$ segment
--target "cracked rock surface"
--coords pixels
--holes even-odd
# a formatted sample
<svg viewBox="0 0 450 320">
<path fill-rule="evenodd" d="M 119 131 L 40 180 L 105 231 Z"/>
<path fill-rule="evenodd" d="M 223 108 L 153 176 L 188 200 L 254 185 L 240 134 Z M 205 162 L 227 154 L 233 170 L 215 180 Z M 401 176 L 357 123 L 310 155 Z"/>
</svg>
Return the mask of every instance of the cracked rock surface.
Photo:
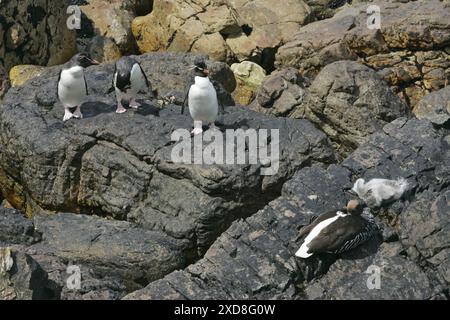
<svg viewBox="0 0 450 320">
<path fill-rule="evenodd" d="M 449 166 L 443 161 L 450 151 L 448 143 L 448 130 L 436 130 L 429 121 L 400 118 L 385 126 L 382 132 L 374 134 L 340 165 L 332 165 L 325 169 L 313 166 L 299 170 L 290 181 L 285 184 L 281 196 L 251 217 L 234 222 L 228 230 L 222 234 L 207 252 L 204 258 L 182 271 L 176 271 L 138 291 L 128 295 L 125 299 L 304 299 L 446 299 L 449 287 L 448 276 L 449 189 Z M 390 206 L 374 211 L 383 232 L 358 248 L 337 257 L 325 255 L 306 259 L 296 259 L 294 254 L 300 244 L 294 241 L 301 226 L 309 223 L 310 216 L 343 206 L 353 196 L 349 192 L 353 181 L 360 177 L 367 179 L 381 176 L 388 178 L 406 177 L 412 186 L 405 197 Z M 368 285 L 371 265 L 379 268 L 381 275 L 381 290 Z M 388 231 L 394 234 L 389 237 L 382 236 Z"/>
<path fill-rule="evenodd" d="M 376 70 L 388 82 L 395 92 L 399 93 L 410 106 L 414 106 L 428 93 L 442 88 L 448 84 L 450 73 L 450 65 L 448 45 L 450 38 L 450 3 L 438 0 L 420 1 L 390 1 L 385 0 L 375 2 L 380 9 L 381 19 L 381 29 L 372 29 L 367 27 L 367 21 L 369 17 L 367 13 L 368 3 L 356 3 L 339 11 L 331 18 L 311 23 L 304 27 L 287 43 L 279 48 L 276 55 L 276 68 L 291 67 L 298 68 L 303 76 L 313 79 L 323 67 L 333 62 L 341 60 L 356 60 Z"/>
<path fill-rule="evenodd" d="M 53 268 L 57 264 L 79 264 L 92 271 L 93 279 L 110 277 L 113 283 L 94 283 L 96 297 L 120 297 L 166 275 L 174 270 L 183 268 L 199 259 L 215 240 L 234 220 L 251 215 L 280 194 L 282 186 L 298 169 L 313 165 L 324 166 L 335 161 L 335 153 L 326 135 L 307 120 L 275 118 L 239 107 L 229 106 L 218 121 L 219 135 L 226 129 L 279 129 L 279 141 L 271 138 L 268 147 L 275 143 L 280 153 L 279 168 L 274 176 L 261 176 L 261 170 L 269 164 L 227 165 L 197 165 L 174 163 L 171 159 L 171 151 L 175 144 L 171 139 L 172 132 L 177 129 L 192 130 L 191 118 L 187 113 L 180 115 L 180 105 L 169 104 L 161 110 L 157 102 L 168 97 L 182 97 L 188 71 L 194 57 L 186 54 L 150 54 L 138 57 L 158 94 L 156 101 L 142 96 L 143 107 L 136 112 L 132 111 L 119 115 L 114 112 L 116 103 L 114 95 L 108 93 L 111 83 L 113 65 L 103 65 L 86 69 L 86 77 L 90 90 L 89 101 L 82 105 L 84 119 L 62 123 L 63 108 L 57 100 L 55 87 L 60 67 L 50 68 L 43 75 L 28 82 L 26 86 L 10 89 L 0 109 L 0 189 L 7 202 L 34 217 L 34 228 L 42 237 L 42 241 L 27 248 L 28 252 Z M 216 63 L 208 62 L 216 72 L 217 82 L 225 83 L 227 69 Z M 70 297 L 70 293 L 60 292 L 61 281 L 53 280 L 55 296 Z M 86 290 L 77 297 L 90 298 Z M 55 280 L 60 278 L 59 271 L 55 271 Z"/>
</svg>

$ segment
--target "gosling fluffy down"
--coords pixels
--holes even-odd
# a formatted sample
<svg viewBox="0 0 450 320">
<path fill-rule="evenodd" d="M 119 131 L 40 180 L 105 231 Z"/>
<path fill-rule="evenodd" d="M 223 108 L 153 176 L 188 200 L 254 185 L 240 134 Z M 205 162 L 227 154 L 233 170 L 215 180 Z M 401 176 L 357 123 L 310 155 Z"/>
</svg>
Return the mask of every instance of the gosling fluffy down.
<svg viewBox="0 0 450 320">
<path fill-rule="evenodd" d="M 369 207 L 378 207 L 387 202 L 395 201 L 401 198 L 407 190 L 409 186 L 409 184 L 404 178 L 400 178 L 396 180 L 380 179 L 373 179 L 366 183 L 365 180 L 360 178 L 355 183 L 352 189 Z"/>
</svg>

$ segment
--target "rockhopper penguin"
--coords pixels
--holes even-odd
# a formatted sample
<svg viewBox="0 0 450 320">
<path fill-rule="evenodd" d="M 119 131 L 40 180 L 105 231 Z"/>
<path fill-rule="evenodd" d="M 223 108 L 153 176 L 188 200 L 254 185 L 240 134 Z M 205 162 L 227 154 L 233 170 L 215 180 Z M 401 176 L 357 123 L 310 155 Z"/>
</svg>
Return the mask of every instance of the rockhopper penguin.
<svg viewBox="0 0 450 320">
<path fill-rule="evenodd" d="M 372 216 L 366 219 L 361 216 L 363 212 L 363 204 L 357 200 L 351 200 L 347 205 L 347 207 L 340 210 L 335 210 L 321 215 L 309 225 L 302 228 L 297 239 L 304 238 L 300 248 L 295 255 L 301 258 L 308 258 L 314 254 L 326 252 L 329 253 L 338 254 L 354 248 L 372 237 L 378 229 Z"/>
<path fill-rule="evenodd" d="M 133 58 L 126 56 L 118 60 L 115 65 L 115 70 L 113 78 L 113 86 L 115 90 L 117 99 L 117 106 L 116 113 L 123 113 L 127 111 L 123 106 L 122 101 L 124 100 L 128 101 L 130 108 L 137 109 L 140 105 L 136 100 L 136 95 L 139 93 L 152 93 L 151 86 L 140 64 Z"/>
<path fill-rule="evenodd" d="M 83 117 L 80 109 L 81 105 L 86 99 L 88 95 L 88 88 L 84 73 L 84 68 L 100 63 L 90 58 L 88 54 L 84 53 L 80 53 L 76 55 L 64 66 L 59 75 L 57 92 L 58 98 L 62 104 L 65 110 L 63 121 L 66 121 L 74 117 L 79 119 Z M 76 108 L 74 112 L 71 112 L 70 108 Z"/>
<path fill-rule="evenodd" d="M 193 72 L 193 78 L 187 88 L 183 104 L 182 111 L 183 114 L 187 101 L 189 108 L 190 114 L 194 121 L 194 128 L 191 133 L 195 135 L 199 134 L 203 132 L 202 128 L 203 124 L 208 124 L 212 130 L 215 126 L 214 123 L 218 116 L 219 104 L 215 87 L 208 77 L 209 73 L 204 59 L 200 58 L 195 58 L 194 65 L 192 68 Z"/>
</svg>

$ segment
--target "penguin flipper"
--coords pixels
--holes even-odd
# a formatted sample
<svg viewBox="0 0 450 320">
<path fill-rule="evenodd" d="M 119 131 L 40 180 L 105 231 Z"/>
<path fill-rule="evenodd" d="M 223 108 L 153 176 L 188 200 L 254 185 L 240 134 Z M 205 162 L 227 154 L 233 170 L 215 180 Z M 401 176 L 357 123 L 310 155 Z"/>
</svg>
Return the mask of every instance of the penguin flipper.
<svg viewBox="0 0 450 320">
<path fill-rule="evenodd" d="M 145 80 L 145 85 L 146 83 L 147 90 L 151 92 L 152 90 L 152 88 L 150 83 L 141 65 L 138 62 L 138 65 Z"/>
<path fill-rule="evenodd" d="M 59 73 L 58 79 L 57 82 L 56 91 L 56 95 L 58 99 L 59 100 L 60 100 L 59 93 L 59 83 L 61 79 L 62 69 Z"/>
<path fill-rule="evenodd" d="M 219 104 L 220 112 L 222 115 L 225 114 L 225 109 L 221 98 L 223 95 L 225 90 L 219 82 L 214 80 L 211 80 L 212 85 L 213 83 L 214 90 L 215 88 L 218 104 Z"/>
<path fill-rule="evenodd" d="M 195 80 L 193 76 L 192 75 L 186 83 L 184 93 L 184 99 L 182 105 L 181 114 L 184 114 L 184 111 L 188 101 L 189 93 L 190 89 L 192 85 L 193 83 L 194 85 Z"/>
<path fill-rule="evenodd" d="M 107 94 L 109 94 L 115 91 L 116 84 L 115 81 L 116 76 L 117 72 L 117 61 L 114 65 L 114 70 L 112 79 L 111 83 L 111 87 L 108 89 Z"/>
<path fill-rule="evenodd" d="M 83 72 L 83 76 L 85 85 L 85 89 L 86 95 L 89 95 L 88 87 L 85 75 Z"/>
</svg>

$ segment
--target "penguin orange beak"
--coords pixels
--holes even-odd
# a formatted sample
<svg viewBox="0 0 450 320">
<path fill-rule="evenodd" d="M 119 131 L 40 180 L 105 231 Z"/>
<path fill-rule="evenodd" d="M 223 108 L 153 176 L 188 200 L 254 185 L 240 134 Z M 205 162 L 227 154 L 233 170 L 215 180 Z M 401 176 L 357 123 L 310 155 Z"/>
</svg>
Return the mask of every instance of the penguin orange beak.
<svg viewBox="0 0 450 320">
<path fill-rule="evenodd" d="M 207 77 L 209 74 L 209 70 L 208 69 L 204 69 L 203 72 Z"/>
<path fill-rule="evenodd" d="M 93 64 L 91 65 L 100 65 L 100 62 L 96 61 L 98 60 L 92 59 L 89 61 Z"/>
</svg>

